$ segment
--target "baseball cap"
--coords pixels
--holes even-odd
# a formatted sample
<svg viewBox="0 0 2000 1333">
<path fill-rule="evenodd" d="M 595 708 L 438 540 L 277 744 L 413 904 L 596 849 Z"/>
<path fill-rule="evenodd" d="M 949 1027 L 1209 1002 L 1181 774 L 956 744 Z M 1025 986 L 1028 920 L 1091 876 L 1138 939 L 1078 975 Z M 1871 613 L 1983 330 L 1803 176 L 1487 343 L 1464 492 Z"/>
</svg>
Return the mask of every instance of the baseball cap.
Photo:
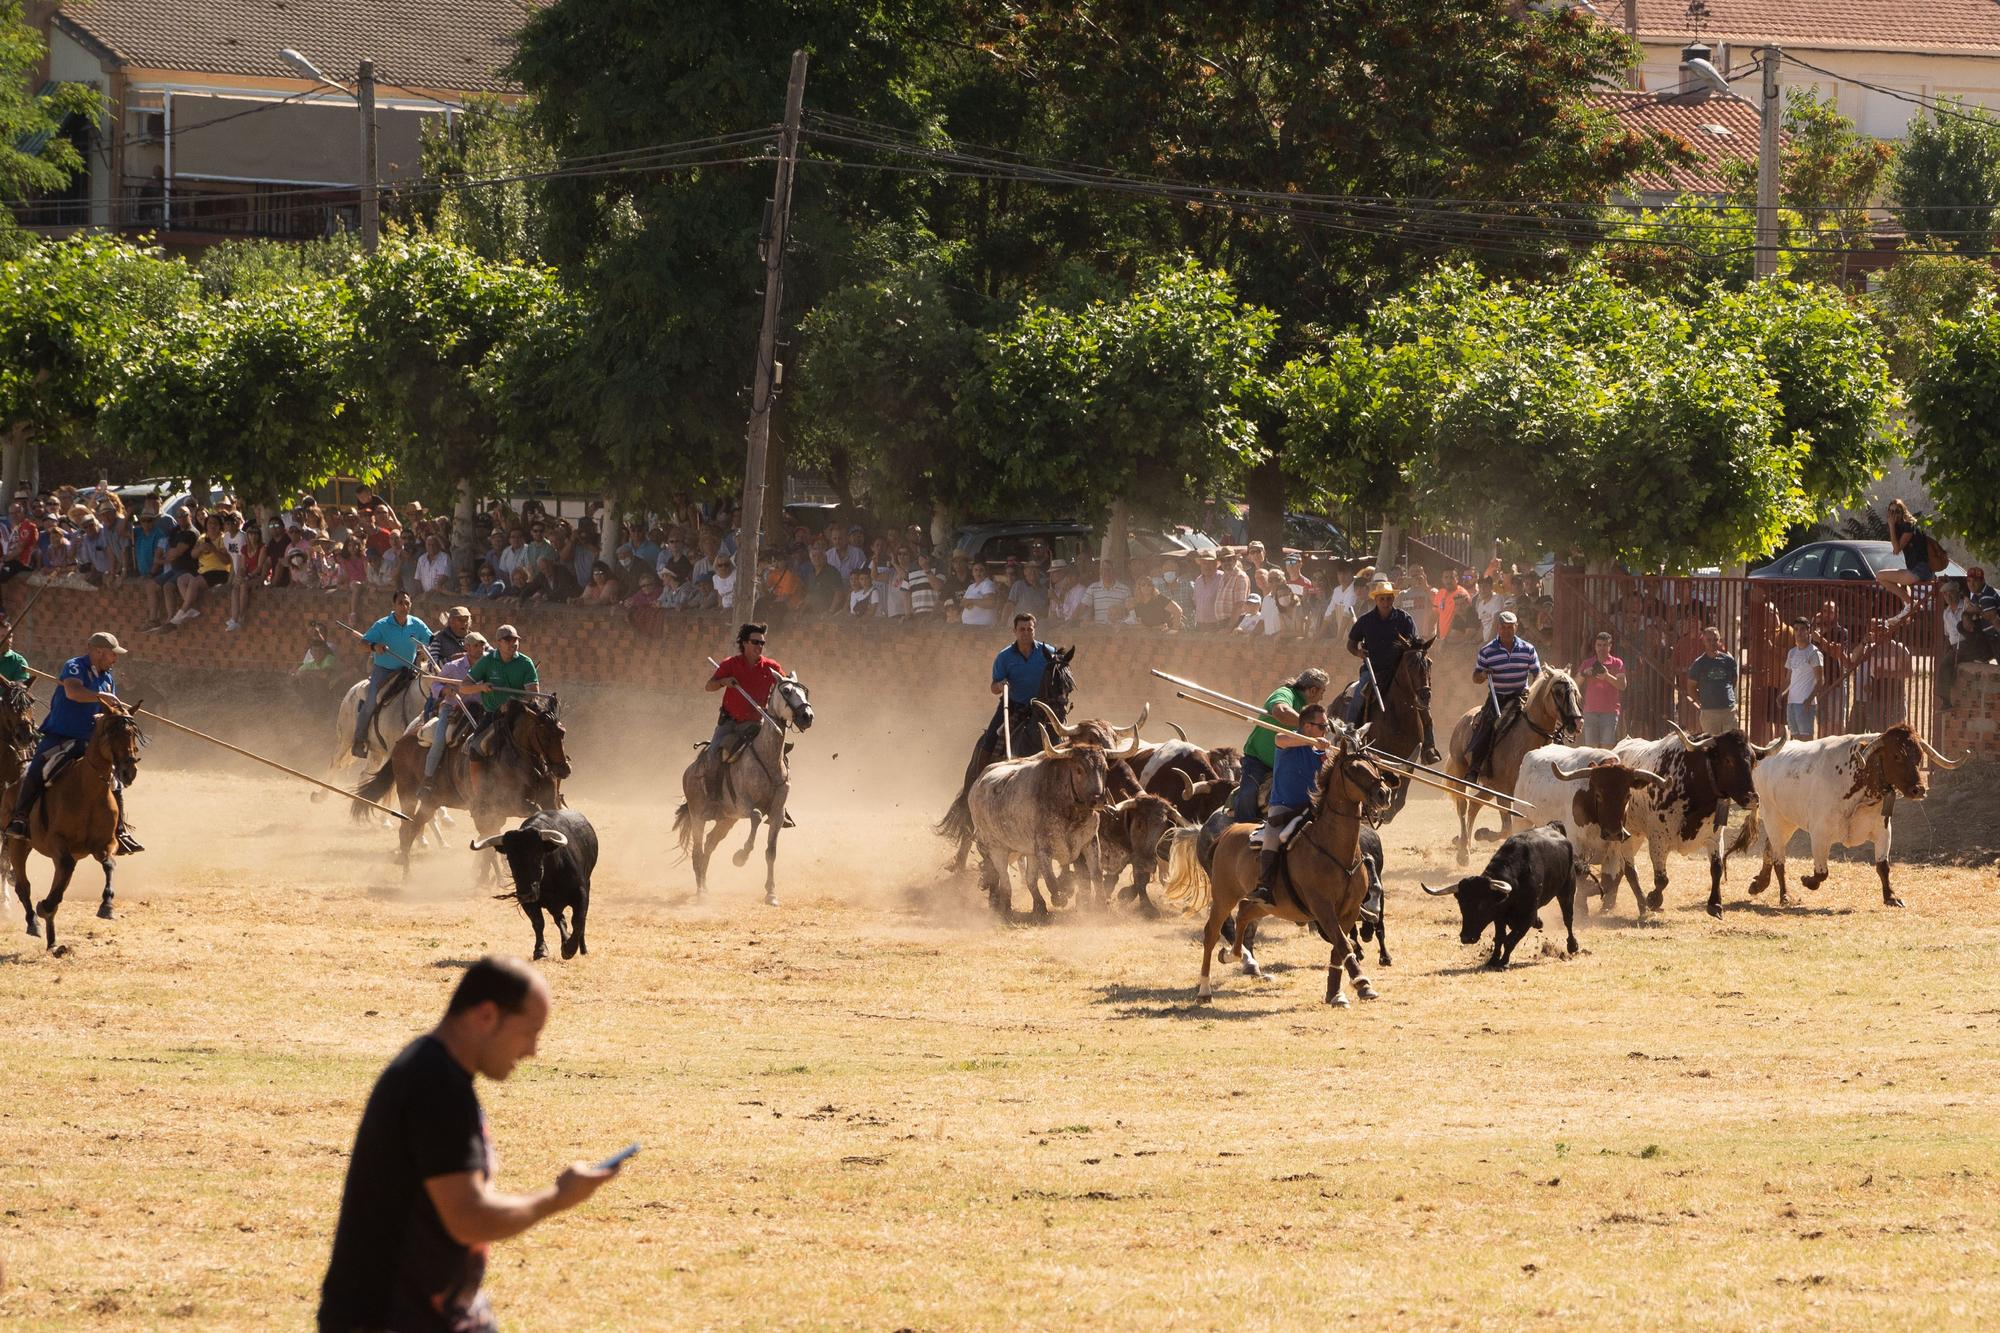
<svg viewBox="0 0 2000 1333">
<path fill-rule="evenodd" d="M 471 614 L 469 608 L 463 605 L 456 605 L 449 608 L 446 612 L 446 619 L 460 617 L 470 618 Z"/>
<path fill-rule="evenodd" d="M 494 636 L 497 641 L 518 640 L 520 636 L 516 628 L 510 624 L 502 624 L 496 631 Z"/>
<path fill-rule="evenodd" d="M 1497 618 L 1497 623 L 1501 624 L 1512 625 L 1518 624 L 1518 617 L 1513 611 L 1502 611 Z"/>
<path fill-rule="evenodd" d="M 88 647 L 92 649 L 107 649 L 117 654 L 122 655 L 130 651 L 121 645 L 115 636 L 107 632 L 96 632 L 88 639 Z"/>
</svg>

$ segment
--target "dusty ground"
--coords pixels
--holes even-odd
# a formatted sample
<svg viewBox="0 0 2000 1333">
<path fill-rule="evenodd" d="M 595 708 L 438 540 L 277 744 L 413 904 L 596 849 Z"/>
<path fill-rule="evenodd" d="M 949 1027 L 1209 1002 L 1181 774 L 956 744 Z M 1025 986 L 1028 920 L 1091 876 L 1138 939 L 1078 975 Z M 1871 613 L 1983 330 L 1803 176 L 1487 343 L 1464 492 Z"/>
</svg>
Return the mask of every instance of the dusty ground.
<svg viewBox="0 0 2000 1333">
<path fill-rule="evenodd" d="M 625 1175 L 586 1207 L 497 1250 L 489 1287 L 512 1327 L 1455 1325 L 1973 1326 L 2000 1307 L 2000 1102 L 1995 1096 L 2000 990 L 1992 870 L 1903 868 L 1904 912 L 1881 909 L 1866 865 L 1838 863 L 1830 886 L 1789 912 L 1743 900 L 1748 865 L 1733 864 L 1724 922 L 1704 917 L 1705 870 L 1680 861 L 1661 925 L 1590 921 L 1573 961 L 1523 946 L 1510 973 L 1487 975 L 1417 876 L 1448 877 L 1443 806 L 1419 801 L 1389 831 L 1392 969 L 1370 968 L 1385 998 L 1344 1013 L 1320 1005 L 1325 948 L 1282 927 L 1265 935 L 1266 982 L 1229 975 L 1212 1007 L 1191 999 L 1200 953 L 1191 922 L 1082 917 L 1043 927 L 995 924 L 946 876 L 923 823 L 941 807 L 960 744 L 887 734 L 916 776 L 863 766 L 830 725 L 801 746 L 800 830 L 785 836 L 779 911 L 757 903 L 757 868 L 725 870 L 709 907 L 690 905 L 691 874 L 668 857 L 662 773 L 678 772 L 685 736 L 623 739 L 620 777 L 587 763 L 571 795 L 605 836 L 588 957 L 547 966 L 558 1004 L 539 1059 L 484 1093 L 508 1185 L 537 1186 L 569 1160 L 645 1143 Z M 238 769 L 186 771 L 192 752 L 163 741 L 150 755 L 133 803 L 153 850 L 123 865 L 119 921 L 94 921 L 95 877 L 83 875 L 61 918 L 75 954 L 47 959 L 10 904 L 0 923 L 0 1323 L 12 1328 L 309 1325 L 356 1114 L 381 1063 L 439 1013 L 456 964 L 490 950 L 527 952 L 526 920 L 473 884 L 464 846 L 425 856 L 408 890 L 395 887 L 387 834 Z"/>
</svg>

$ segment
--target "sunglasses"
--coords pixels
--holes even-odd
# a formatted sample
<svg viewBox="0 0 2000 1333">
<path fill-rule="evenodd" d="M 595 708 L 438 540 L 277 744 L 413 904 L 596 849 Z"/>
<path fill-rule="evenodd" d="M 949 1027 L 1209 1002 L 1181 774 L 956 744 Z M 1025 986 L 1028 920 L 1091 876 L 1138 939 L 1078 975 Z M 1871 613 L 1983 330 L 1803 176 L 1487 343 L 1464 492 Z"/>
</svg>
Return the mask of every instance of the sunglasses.
<svg viewBox="0 0 2000 1333">
<path fill-rule="evenodd" d="M 768 640 L 760 638 L 754 638 L 746 641 L 752 646 L 764 646 Z"/>
</svg>

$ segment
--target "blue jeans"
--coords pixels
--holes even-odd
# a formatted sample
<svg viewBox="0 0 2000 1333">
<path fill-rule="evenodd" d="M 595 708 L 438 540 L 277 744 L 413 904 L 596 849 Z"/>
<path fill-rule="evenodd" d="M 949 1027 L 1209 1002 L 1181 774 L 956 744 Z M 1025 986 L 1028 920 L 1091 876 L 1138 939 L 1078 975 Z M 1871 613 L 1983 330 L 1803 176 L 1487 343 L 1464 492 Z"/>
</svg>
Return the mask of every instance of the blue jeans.
<svg viewBox="0 0 2000 1333">
<path fill-rule="evenodd" d="M 1587 747 L 1609 749 L 1614 748 L 1618 738 L 1619 713 L 1587 712 L 1583 714 L 1583 745 Z"/>
<path fill-rule="evenodd" d="M 1241 782 L 1232 802 L 1233 813 L 1239 822 L 1252 823 L 1259 821 L 1259 789 L 1264 780 L 1272 776 L 1272 769 L 1260 759 L 1246 754 L 1242 756 L 1242 773 Z"/>
<path fill-rule="evenodd" d="M 1809 740 L 1815 738 L 1817 705 L 1811 702 L 1804 703 L 1788 703 L 1786 710 L 1787 727 L 1795 739 Z"/>
<path fill-rule="evenodd" d="M 1348 707 L 1346 720 L 1350 725 L 1358 727 L 1362 721 L 1365 711 L 1374 691 L 1374 679 L 1371 663 L 1364 661 L 1358 677 L 1356 686 Z"/>
<path fill-rule="evenodd" d="M 396 666 L 387 667 L 371 664 L 364 698 L 358 710 L 353 741 L 357 746 L 365 743 L 368 725 L 376 711 L 378 695 L 381 686 L 403 668 Z"/>
</svg>

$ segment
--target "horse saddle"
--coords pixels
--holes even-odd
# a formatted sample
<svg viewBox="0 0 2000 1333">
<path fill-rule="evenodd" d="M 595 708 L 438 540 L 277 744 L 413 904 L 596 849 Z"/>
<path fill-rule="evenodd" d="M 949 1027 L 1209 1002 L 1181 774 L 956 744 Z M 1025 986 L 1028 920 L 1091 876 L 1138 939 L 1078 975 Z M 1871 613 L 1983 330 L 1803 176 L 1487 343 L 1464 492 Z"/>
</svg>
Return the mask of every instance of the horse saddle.
<svg viewBox="0 0 2000 1333">
<path fill-rule="evenodd" d="M 56 745 L 46 752 L 40 760 L 44 784 L 52 784 L 84 751 L 84 742 L 69 740 Z"/>
<path fill-rule="evenodd" d="M 1262 851 L 1284 851 L 1309 821 L 1309 814 L 1303 811 L 1294 816 L 1278 831 L 1274 845 L 1266 845 L 1266 832 L 1270 825 L 1260 825 L 1250 836 L 1250 845 Z"/>
</svg>

